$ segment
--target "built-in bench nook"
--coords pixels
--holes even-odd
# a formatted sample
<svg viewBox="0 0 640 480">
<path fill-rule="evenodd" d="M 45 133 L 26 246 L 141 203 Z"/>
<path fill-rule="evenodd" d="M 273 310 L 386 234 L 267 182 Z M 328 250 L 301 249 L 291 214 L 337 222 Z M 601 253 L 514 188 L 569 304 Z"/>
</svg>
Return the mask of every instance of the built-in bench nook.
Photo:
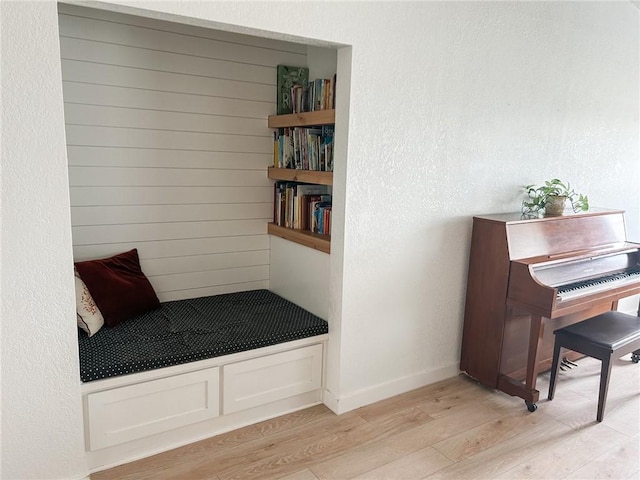
<svg viewBox="0 0 640 480">
<path fill-rule="evenodd" d="M 82 381 L 85 442 L 90 469 L 105 468 L 164 450 L 230 429 L 321 402 L 324 343 L 328 333 L 328 322 L 266 288 L 217 295 L 160 302 L 152 285 L 142 270 L 137 248 L 110 257 L 75 262 L 76 306 L 78 326 L 80 377 Z"/>
<path fill-rule="evenodd" d="M 328 337 L 327 322 L 269 290 L 256 290 L 161 303 L 160 307 L 112 327 L 105 327 L 91 337 L 79 330 L 80 371 L 82 382 L 86 441 L 89 467 L 95 470 L 129 461 L 321 402 L 324 345 Z"/>
</svg>

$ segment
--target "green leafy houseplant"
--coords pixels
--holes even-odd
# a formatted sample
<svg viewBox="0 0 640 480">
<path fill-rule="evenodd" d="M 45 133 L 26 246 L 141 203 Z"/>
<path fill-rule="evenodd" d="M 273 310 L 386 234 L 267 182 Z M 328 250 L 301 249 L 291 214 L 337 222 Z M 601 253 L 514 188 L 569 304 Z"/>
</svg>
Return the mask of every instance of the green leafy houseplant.
<svg viewBox="0 0 640 480">
<path fill-rule="evenodd" d="M 589 207 L 588 197 L 578 193 L 573 190 L 568 182 L 566 183 L 558 179 L 552 179 L 539 186 L 533 184 L 525 186 L 525 191 L 527 196 L 522 203 L 522 212 L 526 214 L 537 213 L 542 211 L 547 215 L 562 215 L 567 199 L 571 204 L 573 212 L 583 211 L 587 211 Z"/>
</svg>

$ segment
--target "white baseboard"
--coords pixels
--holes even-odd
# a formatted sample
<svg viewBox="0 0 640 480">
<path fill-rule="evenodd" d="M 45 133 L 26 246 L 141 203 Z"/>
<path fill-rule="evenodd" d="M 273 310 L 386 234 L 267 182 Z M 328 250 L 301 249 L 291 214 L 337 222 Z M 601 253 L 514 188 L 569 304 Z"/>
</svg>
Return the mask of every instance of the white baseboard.
<svg viewBox="0 0 640 480">
<path fill-rule="evenodd" d="M 450 378 L 454 377 L 460 373 L 458 363 L 432 370 L 421 372 L 414 375 L 406 376 L 340 396 L 336 397 L 334 393 L 325 389 L 323 392 L 323 403 L 336 414 L 342 414 L 360 407 L 434 383 Z"/>
</svg>

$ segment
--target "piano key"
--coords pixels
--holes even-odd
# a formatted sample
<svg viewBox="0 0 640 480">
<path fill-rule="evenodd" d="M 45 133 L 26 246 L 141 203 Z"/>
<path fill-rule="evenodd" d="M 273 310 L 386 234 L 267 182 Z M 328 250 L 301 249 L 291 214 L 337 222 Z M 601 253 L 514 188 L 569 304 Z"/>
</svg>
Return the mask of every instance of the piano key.
<svg viewBox="0 0 640 480">
<path fill-rule="evenodd" d="M 640 267 L 635 267 L 629 270 L 588 280 L 572 283 L 557 287 L 557 295 L 560 300 L 564 301 L 589 294 L 610 289 L 630 283 L 637 282 L 640 277 Z"/>
</svg>

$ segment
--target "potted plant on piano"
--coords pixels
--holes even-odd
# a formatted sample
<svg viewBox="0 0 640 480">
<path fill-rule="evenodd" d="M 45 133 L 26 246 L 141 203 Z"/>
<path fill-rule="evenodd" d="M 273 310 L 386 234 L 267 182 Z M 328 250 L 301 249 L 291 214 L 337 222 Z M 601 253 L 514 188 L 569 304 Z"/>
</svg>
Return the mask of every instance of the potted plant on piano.
<svg viewBox="0 0 640 480">
<path fill-rule="evenodd" d="M 589 208 L 589 202 L 587 196 L 575 192 L 568 182 L 564 182 L 556 178 L 546 181 L 541 185 L 529 185 L 525 186 L 525 191 L 527 196 L 522 203 L 522 214 L 539 214 L 543 212 L 545 216 L 558 216 L 563 214 L 565 210 L 567 202 L 569 202 L 574 213 L 581 211 L 587 211 Z"/>
</svg>

